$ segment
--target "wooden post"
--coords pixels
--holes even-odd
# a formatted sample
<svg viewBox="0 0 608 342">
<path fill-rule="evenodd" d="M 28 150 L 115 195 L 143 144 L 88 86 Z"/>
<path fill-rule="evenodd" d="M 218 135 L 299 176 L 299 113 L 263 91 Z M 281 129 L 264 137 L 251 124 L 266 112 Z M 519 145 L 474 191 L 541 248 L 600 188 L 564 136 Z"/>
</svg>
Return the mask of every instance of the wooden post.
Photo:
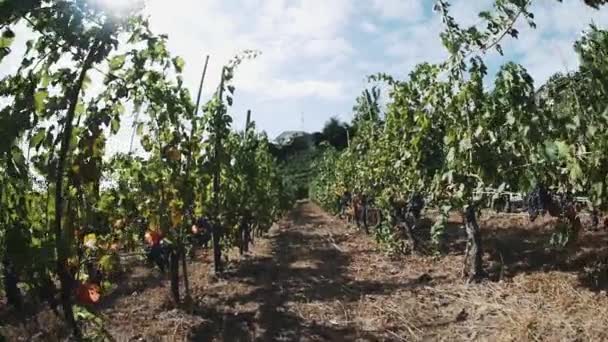
<svg viewBox="0 0 608 342">
<path fill-rule="evenodd" d="M 243 214 L 242 221 L 239 228 L 240 232 L 240 254 L 242 255 L 249 252 L 250 235 L 251 225 L 251 213 L 249 208 L 245 208 L 245 211 L 241 214 Z M 246 126 L 244 134 L 245 143 L 247 143 L 248 135 L 251 129 L 251 110 L 248 110 L 246 117 Z M 253 184 L 255 180 L 251 174 L 246 181 L 246 186 L 249 187 Z M 248 151 L 251 153 L 255 153 L 255 151 Z M 249 191 L 246 192 L 249 193 Z"/>
<path fill-rule="evenodd" d="M 366 88 L 365 93 L 365 97 L 367 105 L 370 122 L 372 123 L 372 135 L 375 136 L 375 128 L 374 126 L 375 122 L 373 119 L 373 113 L 372 111 L 370 98 L 371 96 L 368 90 Z"/>
<path fill-rule="evenodd" d="M 129 155 L 131 155 L 133 151 L 133 147 L 134 139 L 137 129 L 137 125 L 140 112 L 138 111 L 135 115 L 134 121 L 133 124 L 133 129 L 130 141 L 129 151 Z"/>
<path fill-rule="evenodd" d="M 202 93 L 203 85 L 206 74 L 207 69 L 210 56 L 208 55 L 207 54 L 205 61 L 204 67 L 199 87 L 195 111 L 195 117 L 198 113 L 198 109 L 199 111 L 201 97 Z"/>
<path fill-rule="evenodd" d="M 350 136 L 349 127 L 346 127 L 347 141 L 347 147 L 350 148 Z"/>
<path fill-rule="evenodd" d="M 251 110 L 249 110 L 247 111 L 246 122 L 245 131 L 247 132 L 249 131 L 249 127 L 251 122 Z"/>
<path fill-rule="evenodd" d="M 190 176 L 190 171 L 192 159 L 192 141 L 196 127 L 195 122 L 200 105 L 203 86 L 206 75 L 209 59 L 209 54 L 206 58 L 199 86 L 196 105 L 193 115 L 189 140 L 189 146 L 188 157 L 186 165 L 186 180 L 188 180 Z M 184 239 L 183 235 L 180 238 L 178 255 L 181 258 L 185 292 L 186 292 L 186 300 L 189 301 L 191 300 L 188 275 L 187 269 L 186 254 L 183 241 Z M 194 216 L 193 211 L 194 196 L 192 186 L 185 190 L 188 193 L 186 213 L 190 213 L 191 218 L 186 214 L 185 229 L 188 229 L 190 221 Z M 183 234 L 183 230 L 180 232 Z"/>
<path fill-rule="evenodd" d="M 214 147 L 214 157 L 215 161 L 214 165 L 213 188 L 214 205 L 216 218 L 213 227 L 212 234 L 214 254 L 214 263 L 215 273 L 218 274 L 222 272 L 221 248 L 220 243 L 221 236 L 220 217 L 220 213 L 221 169 L 220 161 L 221 163 L 222 132 L 219 132 L 221 120 L 223 105 L 223 92 L 226 69 L 226 67 L 222 67 L 221 79 L 218 92 L 218 97 L 220 101 L 220 105 L 216 111 L 216 115 L 214 119 L 214 123 L 216 131 L 216 139 Z"/>
</svg>

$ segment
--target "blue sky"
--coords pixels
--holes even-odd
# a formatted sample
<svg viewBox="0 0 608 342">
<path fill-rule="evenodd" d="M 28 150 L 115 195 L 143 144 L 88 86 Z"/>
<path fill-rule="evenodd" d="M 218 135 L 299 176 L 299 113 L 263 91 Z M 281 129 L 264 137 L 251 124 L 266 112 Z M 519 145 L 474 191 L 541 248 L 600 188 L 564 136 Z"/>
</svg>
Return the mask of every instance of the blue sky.
<svg viewBox="0 0 608 342">
<path fill-rule="evenodd" d="M 246 62 L 237 72 L 235 83 L 237 91 L 232 112 L 237 128 L 243 127 L 246 109 L 251 109 L 257 125 L 273 138 L 285 130 L 319 130 L 330 116 L 335 116 L 349 121 L 354 98 L 366 87 L 366 75 L 384 71 L 399 77 L 405 77 L 415 64 L 426 61 L 437 62 L 446 56 L 438 37 L 441 27 L 438 15 L 432 12 L 434 0 L 147 0 L 147 9 L 154 31 L 169 34 L 171 51 L 186 60 L 185 81 L 195 94 L 206 53 L 212 56 L 204 93 L 206 100 L 218 84 L 220 67 L 235 54 L 246 49 L 262 50 L 262 55 L 255 60 Z M 511 59 L 524 65 L 541 85 L 553 72 L 575 69 L 578 64 L 571 45 L 592 20 L 600 26 L 608 26 L 608 9 L 597 11 L 586 7 L 581 0 L 535 0 L 534 11 L 538 27 L 535 31 L 522 24 L 520 40 L 510 40 L 503 45 L 509 56 L 501 57 L 494 53 L 488 56 L 492 69 Z M 453 14 L 460 23 L 477 24 L 477 13 L 490 7 L 492 0 L 453 0 Z M 131 129 L 126 119 L 119 135 L 113 138 L 111 150 L 123 150 L 128 144 Z M 96 0 L 116 5 L 127 0 Z"/>
</svg>

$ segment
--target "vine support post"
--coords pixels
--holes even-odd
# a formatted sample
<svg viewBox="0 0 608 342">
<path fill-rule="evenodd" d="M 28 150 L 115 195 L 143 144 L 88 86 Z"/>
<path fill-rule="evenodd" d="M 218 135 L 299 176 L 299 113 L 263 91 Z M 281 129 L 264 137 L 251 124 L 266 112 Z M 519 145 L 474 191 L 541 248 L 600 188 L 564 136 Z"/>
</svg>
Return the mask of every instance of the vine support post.
<svg viewBox="0 0 608 342">
<path fill-rule="evenodd" d="M 375 123 L 373 114 L 371 106 L 370 95 L 369 91 L 367 90 L 365 90 L 365 94 L 366 94 L 365 98 L 367 106 L 370 122 L 371 124 L 372 122 L 372 136 L 376 137 L 375 136 Z"/>
<path fill-rule="evenodd" d="M 198 110 L 200 106 L 200 103 L 202 92 L 204 81 L 205 78 L 210 56 L 208 54 L 205 59 L 204 67 L 199 86 L 199 90 L 198 92 L 196 106 L 194 115 L 195 114 L 196 116 L 198 114 Z"/>
<path fill-rule="evenodd" d="M 346 130 L 347 140 L 347 148 L 350 148 L 350 132 L 348 128 L 348 126 Z"/>
<path fill-rule="evenodd" d="M 205 58 L 205 65 L 203 68 L 203 73 L 201 76 L 201 81 L 198 88 L 198 93 L 196 97 L 196 106 L 192 118 L 192 126 L 190 129 L 190 147 L 188 151 L 188 160 L 186 163 L 186 178 L 187 184 L 190 177 L 190 169 L 192 162 L 192 139 L 193 139 L 196 126 L 195 122 L 201 102 L 201 96 L 203 92 L 203 85 L 205 82 L 205 77 L 207 74 L 207 67 L 209 64 L 209 54 Z M 186 261 L 186 249 L 184 245 L 184 236 L 182 236 L 180 240 L 180 255 L 182 263 L 182 268 L 184 280 L 184 290 L 186 293 L 185 301 L 189 303 L 192 299 L 190 292 L 190 282 L 188 278 L 188 264 Z M 194 219 L 194 195 L 192 192 L 193 186 L 185 190 L 188 192 L 188 204 L 186 212 L 190 214 L 185 216 L 191 220 L 186 220 L 186 229 L 188 228 L 188 224 Z"/>
<path fill-rule="evenodd" d="M 186 183 L 187 185 L 190 178 L 190 174 L 192 161 L 192 142 L 196 126 L 195 124 L 196 116 L 198 115 L 204 82 L 206 75 L 209 59 L 209 55 L 207 55 L 205 61 L 198 92 L 196 106 L 194 110 L 190 135 L 189 140 L 189 146 L 188 157 L 186 165 Z M 191 297 L 188 274 L 187 270 L 186 251 L 184 243 L 184 236 L 181 236 L 180 240 L 179 250 L 182 266 L 185 293 L 185 301 L 187 302 L 191 301 Z M 186 191 L 188 195 L 187 201 L 186 220 L 185 229 L 187 229 L 190 222 L 194 217 L 194 195 L 192 192 L 192 187 L 187 187 Z"/>
<path fill-rule="evenodd" d="M 129 155 L 131 155 L 133 153 L 133 149 L 134 139 L 137 131 L 137 127 L 140 111 L 137 111 L 135 115 L 133 125 L 133 129 L 130 140 L 129 151 Z"/>
<path fill-rule="evenodd" d="M 249 252 L 250 234 L 251 219 L 250 215 L 249 208 L 245 207 L 243 209 L 241 221 L 239 225 L 239 247 L 240 255 L 243 255 Z M 248 110 L 246 116 L 246 124 L 245 128 L 244 137 L 245 144 L 247 144 L 247 140 L 251 129 L 251 110 Z M 246 189 L 253 184 L 254 180 L 252 176 L 248 175 L 245 186 L 247 187 Z M 255 151 L 251 151 L 252 153 Z"/>
<path fill-rule="evenodd" d="M 95 40 L 84 61 L 78 78 L 74 86 L 66 96 L 66 101 L 68 105 L 66 115 L 56 171 L 55 206 L 55 217 L 54 228 L 55 244 L 57 259 L 57 271 L 61 287 L 61 300 L 62 306 L 67 323 L 71 327 L 76 338 L 80 338 L 81 335 L 80 330 L 75 319 L 71 299 L 71 295 L 73 284 L 73 279 L 68 270 L 67 265 L 67 247 L 62 235 L 62 225 L 64 205 L 64 193 L 63 189 L 64 181 L 63 177 L 65 170 L 71 143 L 71 139 L 73 130 L 73 122 L 81 91 L 88 71 L 92 68 L 98 49 L 98 40 Z"/>
<path fill-rule="evenodd" d="M 213 122 L 216 135 L 214 147 L 214 163 L 213 186 L 213 200 L 216 218 L 213 224 L 212 235 L 214 255 L 214 269 L 216 274 L 222 273 L 221 246 L 221 231 L 220 212 L 221 206 L 220 202 L 221 180 L 221 165 L 222 141 L 223 129 L 222 125 L 223 107 L 223 91 L 226 71 L 226 67 L 222 67 L 222 71 L 218 94 L 219 104 L 217 108 Z"/>
</svg>

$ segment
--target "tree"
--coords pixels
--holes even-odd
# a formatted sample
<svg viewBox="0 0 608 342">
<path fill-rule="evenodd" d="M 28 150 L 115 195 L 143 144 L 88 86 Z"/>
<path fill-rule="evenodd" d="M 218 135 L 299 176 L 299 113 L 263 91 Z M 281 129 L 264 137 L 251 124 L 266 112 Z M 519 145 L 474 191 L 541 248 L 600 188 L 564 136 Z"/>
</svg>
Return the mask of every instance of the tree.
<svg viewBox="0 0 608 342">
<path fill-rule="evenodd" d="M 337 149 L 341 150 L 347 147 L 349 138 L 349 129 L 348 125 L 339 121 L 336 117 L 332 117 L 329 121 L 326 122 L 322 130 L 322 134 L 325 140 L 331 145 Z"/>
</svg>

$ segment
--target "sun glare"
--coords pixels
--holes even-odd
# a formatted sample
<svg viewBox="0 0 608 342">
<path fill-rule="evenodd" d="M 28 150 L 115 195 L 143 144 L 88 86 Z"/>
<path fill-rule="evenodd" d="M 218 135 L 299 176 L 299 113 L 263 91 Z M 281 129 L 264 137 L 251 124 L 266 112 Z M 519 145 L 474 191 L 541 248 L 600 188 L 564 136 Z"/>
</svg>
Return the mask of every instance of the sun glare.
<svg viewBox="0 0 608 342">
<path fill-rule="evenodd" d="M 137 0 L 91 0 L 107 9 L 113 12 L 125 12 L 129 10 L 133 9 L 141 5 L 143 1 Z"/>
</svg>

